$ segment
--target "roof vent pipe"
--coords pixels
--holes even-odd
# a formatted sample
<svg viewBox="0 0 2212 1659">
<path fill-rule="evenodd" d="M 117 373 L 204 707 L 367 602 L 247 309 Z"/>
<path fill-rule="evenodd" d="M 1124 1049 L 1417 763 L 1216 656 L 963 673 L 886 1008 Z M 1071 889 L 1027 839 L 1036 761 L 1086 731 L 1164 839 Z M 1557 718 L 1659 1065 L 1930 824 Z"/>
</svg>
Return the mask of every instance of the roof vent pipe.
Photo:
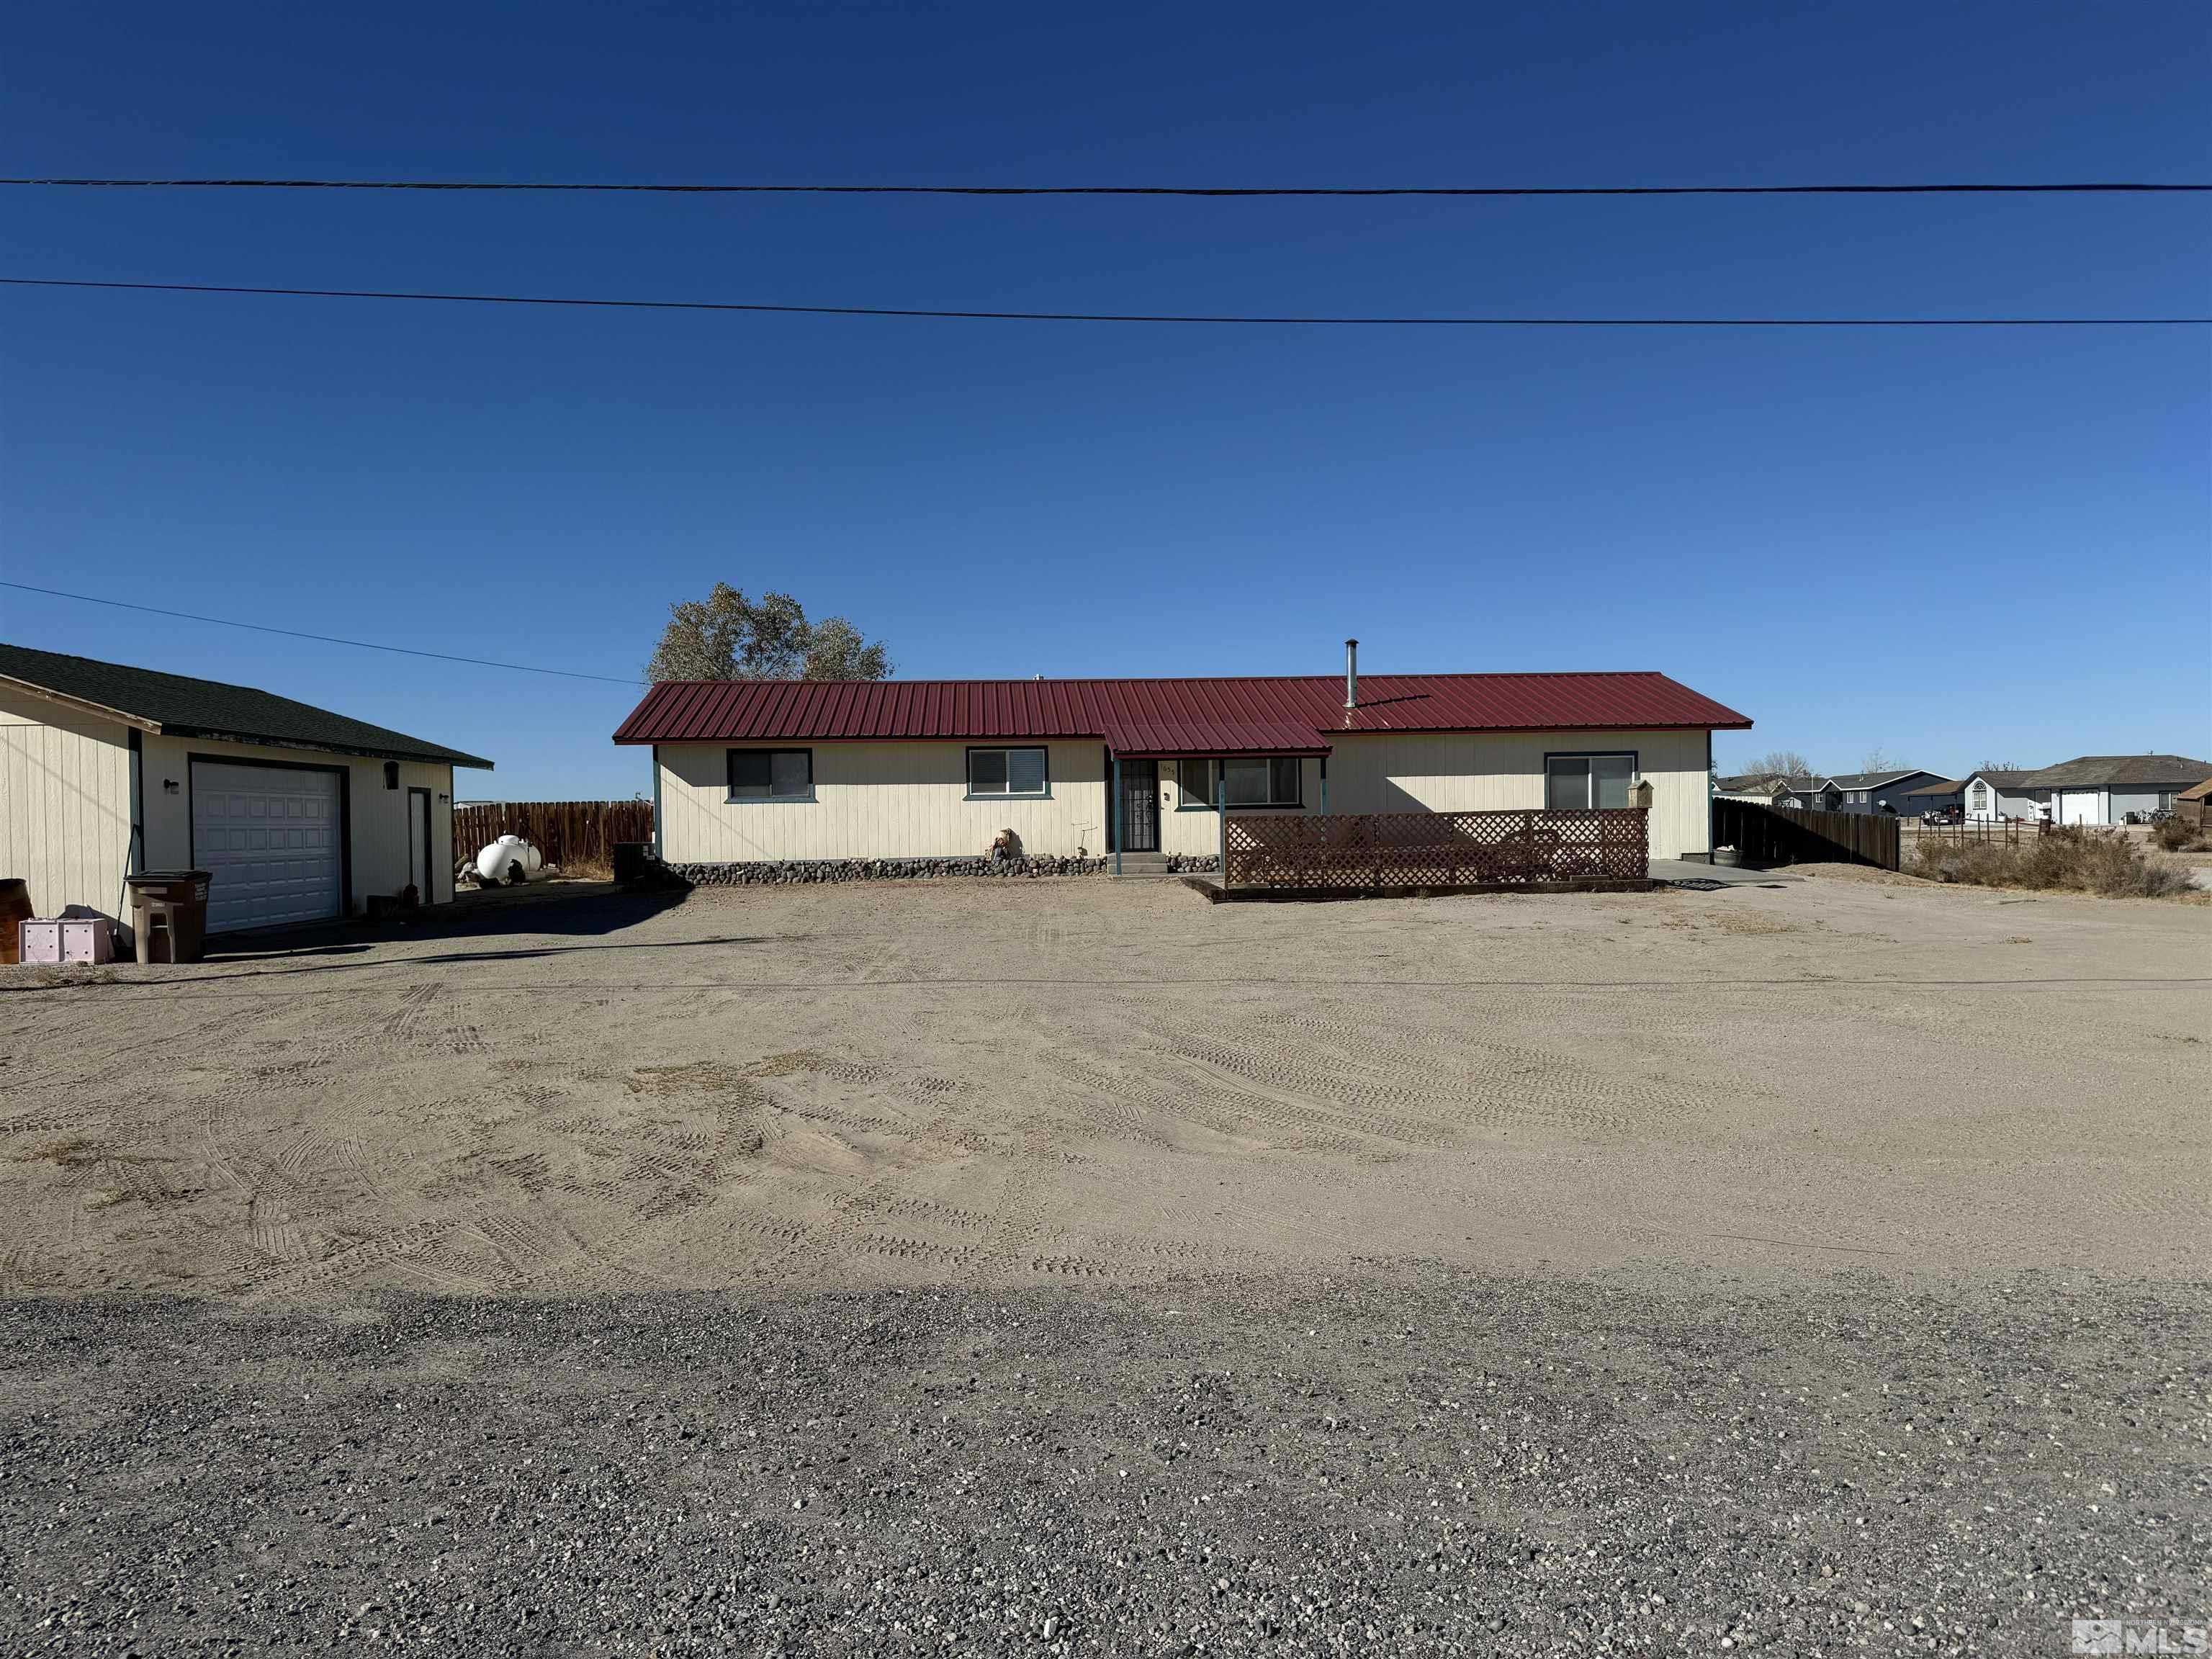
<svg viewBox="0 0 2212 1659">
<path fill-rule="evenodd" d="M 1345 707 L 1348 711 L 1358 708 L 1358 690 L 1357 638 L 1352 638 L 1346 641 L 1346 687 Z"/>
</svg>

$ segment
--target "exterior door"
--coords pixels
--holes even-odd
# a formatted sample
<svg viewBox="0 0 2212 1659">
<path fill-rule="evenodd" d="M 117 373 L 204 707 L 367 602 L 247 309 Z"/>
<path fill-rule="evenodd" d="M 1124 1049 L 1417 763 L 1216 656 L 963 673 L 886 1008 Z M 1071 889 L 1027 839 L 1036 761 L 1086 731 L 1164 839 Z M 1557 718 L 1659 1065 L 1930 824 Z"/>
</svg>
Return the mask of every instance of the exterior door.
<svg viewBox="0 0 2212 1659">
<path fill-rule="evenodd" d="M 191 860 L 211 875 L 207 927 L 210 933 L 312 921 L 343 915 L 343 859 L 340 817 L 343 797 L 340 773 L 330 769 L 193 760 L 191 763 Z"/>
<path fill-rule="evenodd" d="M 1122 851 L 1151 852 L 1159 848 L 1158 784 L 1158 761 L 1123 761 L 1121 765 L 1122 799 L 1121 808 Z"/>
<path fill-rule="evenodd" d="M 2060 823 L 2093 825 L 2103 823 L 2105 817 L 2100 791 L 2069 791 L 2059 793 L 2057 819 Z"/>
<path fill-rule="evenodd" d="M 428 904 L 434 902 L 430 880 L 431 810 L 430 792 L 427 789 L 410 787 L 408 817 L 410 883 L 415 886 L 420 903 Z"/>
</svg>

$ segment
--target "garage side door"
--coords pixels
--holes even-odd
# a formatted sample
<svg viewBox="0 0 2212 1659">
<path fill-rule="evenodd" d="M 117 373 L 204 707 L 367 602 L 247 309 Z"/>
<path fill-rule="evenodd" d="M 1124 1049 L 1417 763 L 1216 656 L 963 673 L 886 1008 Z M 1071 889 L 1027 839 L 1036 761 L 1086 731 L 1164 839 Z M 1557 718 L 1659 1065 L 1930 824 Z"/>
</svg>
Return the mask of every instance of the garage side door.
<svg viewBox="0 0 2212 1659">
<path fill-rule="evenodd" d="M 210 933 L 315 921 L 343 915 L 339 777 L 333 772 L 240 763 L 194 762 L 191 767 L 193 857 L 198 866 L 211 872 L 209 926 Z"/>
</svg>

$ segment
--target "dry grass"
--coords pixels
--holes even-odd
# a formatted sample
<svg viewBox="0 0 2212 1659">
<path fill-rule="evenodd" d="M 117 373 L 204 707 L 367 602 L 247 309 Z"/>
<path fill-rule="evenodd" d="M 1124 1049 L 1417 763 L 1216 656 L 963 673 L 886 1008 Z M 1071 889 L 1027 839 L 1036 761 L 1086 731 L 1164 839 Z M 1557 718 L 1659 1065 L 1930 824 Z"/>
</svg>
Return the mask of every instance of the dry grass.
<svg viewBox="0 0 2212 1659">
<path fill-rule="evenodd" d="M 1914 851 L 1913 873 L 1940 882 L 2032 890 L 2078 892 L 2102 896 L 2187 897 L 2195 891 L 2184 868 L 2148 852 L 2128 836 L 2072 827 L 2052 828 L 2021 844 L 1922 839 Z"/>
</svg>

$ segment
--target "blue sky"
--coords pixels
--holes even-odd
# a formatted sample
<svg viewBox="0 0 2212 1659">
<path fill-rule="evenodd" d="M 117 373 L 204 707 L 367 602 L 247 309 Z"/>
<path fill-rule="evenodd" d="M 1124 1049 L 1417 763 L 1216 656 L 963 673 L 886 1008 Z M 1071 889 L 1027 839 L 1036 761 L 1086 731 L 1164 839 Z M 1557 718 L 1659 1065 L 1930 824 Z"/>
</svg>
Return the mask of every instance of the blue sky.
<svg viewBox="0 0 2212 1659">
<path fill-rule="evenodd" d="M 913 677 L 1334 672 L 1352 633 L 1368 672 L 1657 667 L 1753 714 L 1759 729 L 1717 740 L 1723 767 L 1778 745 L 1844 770 L 1872 750 L 1939 769 L 2133 749 L 2212 752 L 2212 331 L 1694 333 L 1214 330 L 592 313 L 17 290 L 0 294 L 0 576 L 296 628 L 617 675 L 639 671 L 672 603 L 724 580 L 851 616 Z M 941 182 L 1543 183 L 2162 178 L 2212 176 L 2212 18 L 2197 3 L 2044 5 L 1109 8 L 57 8 L 19 10 L 0 70 L 0 173 Z M 0 192 L 0 275 L 1007 308 L 1333 312 L 2166 313 L 2212 310 L 2212 208 L 2201 198 L 1283 202 L 58 193 Z M 495 757 L 461 791 L 523 799 L 629 794 L 647 783 L 645 761 L 605 741 L 632 700 L 623 689 L 410 661 L 0 592 L 0 638 L 256 684 Z"/>
</svg>

